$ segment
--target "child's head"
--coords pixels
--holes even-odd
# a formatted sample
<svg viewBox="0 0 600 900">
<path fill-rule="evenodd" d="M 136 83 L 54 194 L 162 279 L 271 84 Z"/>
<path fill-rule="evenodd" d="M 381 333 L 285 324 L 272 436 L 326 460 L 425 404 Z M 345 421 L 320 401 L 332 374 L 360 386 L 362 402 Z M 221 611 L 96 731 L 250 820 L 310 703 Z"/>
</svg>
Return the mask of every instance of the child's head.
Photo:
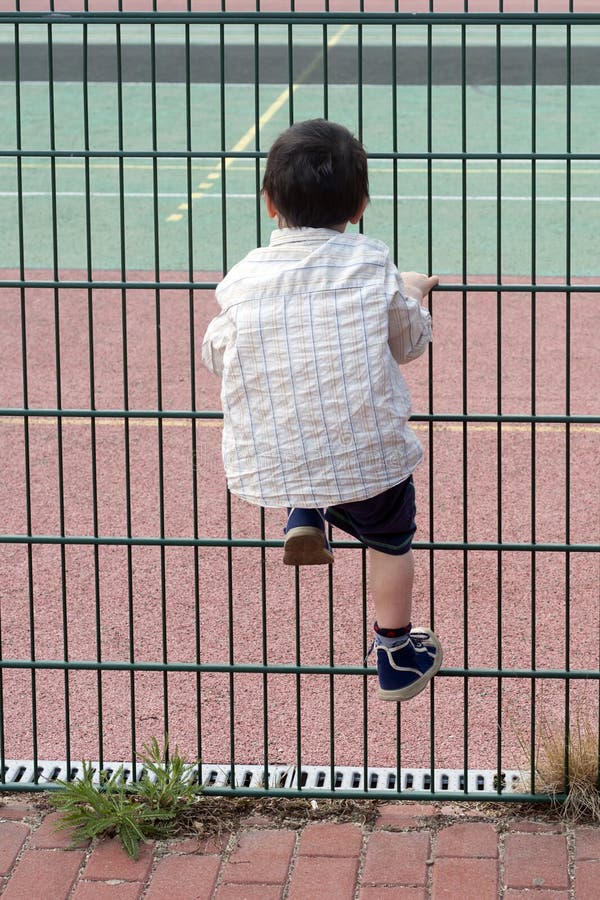
<svg viewBox="0 0 600 900">
<path fill-rule="evenodd" d="M 315 119 L 294 124 L 280 135 L 273 144 L 268 156 L 262 188 L 282 223 L 289 227 L 336 227 L 359 218 L 369 197 L 366 152 L 361 144 L 344 126 L 321 119 Z"/>
</svg>

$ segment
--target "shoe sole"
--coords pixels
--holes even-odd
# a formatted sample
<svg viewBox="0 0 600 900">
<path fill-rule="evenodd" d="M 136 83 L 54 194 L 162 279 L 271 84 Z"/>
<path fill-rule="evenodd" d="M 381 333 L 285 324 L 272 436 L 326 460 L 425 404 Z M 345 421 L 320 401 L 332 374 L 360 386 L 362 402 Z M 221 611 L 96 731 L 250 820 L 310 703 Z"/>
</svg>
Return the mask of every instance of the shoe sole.
<svg viewBox="0 0 600 900">
<path fill-rule="evenodd" d="M 286 565 L 300 566 L 305 565 L 331 565 L 334 561 L 333 555 L 324 545 L 324 534 L 319 528 L 308 526 L 300 526 L 290 530 L 285 538 L 283 562 Z"/>
<path fill-rule="evenodd" d="M 428 634 L 427 643 L 432 644 L 436 649 L 436 655 L 435 660 L 430 669 L 408 687 L 395 690 L 385 690 L 380 687 L 378 691 L 378 699 L 395 702 L 399 702 L 410 699 L 422 692 L 429 682 L 441 667 L 443 659 L 443 652 L 440 642 L 434 633 L 427 629 L 414 629 L 411 633 L 420 631 Z"/>
</svg>

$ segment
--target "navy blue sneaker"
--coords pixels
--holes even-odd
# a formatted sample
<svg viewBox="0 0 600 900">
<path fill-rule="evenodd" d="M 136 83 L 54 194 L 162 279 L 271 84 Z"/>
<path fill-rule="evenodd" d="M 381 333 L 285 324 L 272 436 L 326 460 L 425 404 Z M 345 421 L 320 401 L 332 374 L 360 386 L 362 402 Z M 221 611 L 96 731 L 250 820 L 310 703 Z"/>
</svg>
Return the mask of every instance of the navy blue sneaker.
<svg viewBox="0 0 600 900">
<path fill-rule="evenodd" d="M 380 699 L 392 701 L 401 701 L 409 699 L 421 692 L 441 667 L 443 655 L 441 644 L 433 631 L 427 628 L 413 628 L 406 642 L 399 647 L 388 648 L 375 640 L 373 647 L 377 654 L 377 666 L 379 682 L 379 690 L 378 695 Z"/>
<path fill-rule="evenodd" d="M 333 564 L 334 558 L 325 531 L 325 522 L 322 511 L 318 509 L 293 508 L 289 511 L 287 524 L 284 530 L 285 535 L 283 563 L 287 565 L 316 565 Z"/>
</svg>

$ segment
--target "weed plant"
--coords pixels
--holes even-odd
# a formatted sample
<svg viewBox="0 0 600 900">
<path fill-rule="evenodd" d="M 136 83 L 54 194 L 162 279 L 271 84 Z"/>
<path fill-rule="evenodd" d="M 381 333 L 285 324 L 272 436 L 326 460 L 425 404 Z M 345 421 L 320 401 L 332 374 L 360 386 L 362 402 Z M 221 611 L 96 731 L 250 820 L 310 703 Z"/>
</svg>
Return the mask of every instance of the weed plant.
<svg viewBox="0 0 600 900">
<path fill-rule="evenodd" d="M 138 859 L 140 843 L 151 838 L 167 838 L 176 833 L 182 817 L 197 804 L 202 789 L 194 776 L 198 765 L 186 763 L 176 750 L 169 757 L 167 740 L 162 751 L 155 738 L 138 755 L 144 767 L 143 775 L 138 782 L 126 783 L 122 765 L 109 776 L 100 772 L 99 784 L 94 783 L 95 770 L 90 762 L 83 762 L 81 779 L 70 782 L 59 781 L 62 789 L 51 796 L 50 801 L 61 812 L 57 828 L 72 829 L 73 844 L 100 837 L 117 837 L 125 851 L 134 859 Z"/>
<path fill-rule="evenodd" d="M 539 733 L 539 740 L 534 766 L 536 792 L 546 792 L 555 797 L 565 818 L 575 822 L 585 820 L 600 822 L 599 740 L 599 725 L 580 717 L 570 729 L 544 722 Z"/>
</svg>

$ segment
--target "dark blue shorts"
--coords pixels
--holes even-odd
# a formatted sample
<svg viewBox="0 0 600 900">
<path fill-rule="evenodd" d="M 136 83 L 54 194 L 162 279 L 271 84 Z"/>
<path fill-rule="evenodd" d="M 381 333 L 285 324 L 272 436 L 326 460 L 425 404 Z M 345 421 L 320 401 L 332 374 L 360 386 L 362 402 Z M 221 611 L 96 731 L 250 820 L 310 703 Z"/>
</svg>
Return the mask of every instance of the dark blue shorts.
<svg viewBox="0 0 600 900">
<path fill-rule="evenodd" d="M 404 481 L 369 499 L 330 506 L 323 512 L 327 521 L 356 538 L 364 545 L 384 553 L 399 555 L 406 553 L 410 550 L 416 527 L 415 518 L 416 510 L 413 478 L 411 476 Z"/>
</svg>

